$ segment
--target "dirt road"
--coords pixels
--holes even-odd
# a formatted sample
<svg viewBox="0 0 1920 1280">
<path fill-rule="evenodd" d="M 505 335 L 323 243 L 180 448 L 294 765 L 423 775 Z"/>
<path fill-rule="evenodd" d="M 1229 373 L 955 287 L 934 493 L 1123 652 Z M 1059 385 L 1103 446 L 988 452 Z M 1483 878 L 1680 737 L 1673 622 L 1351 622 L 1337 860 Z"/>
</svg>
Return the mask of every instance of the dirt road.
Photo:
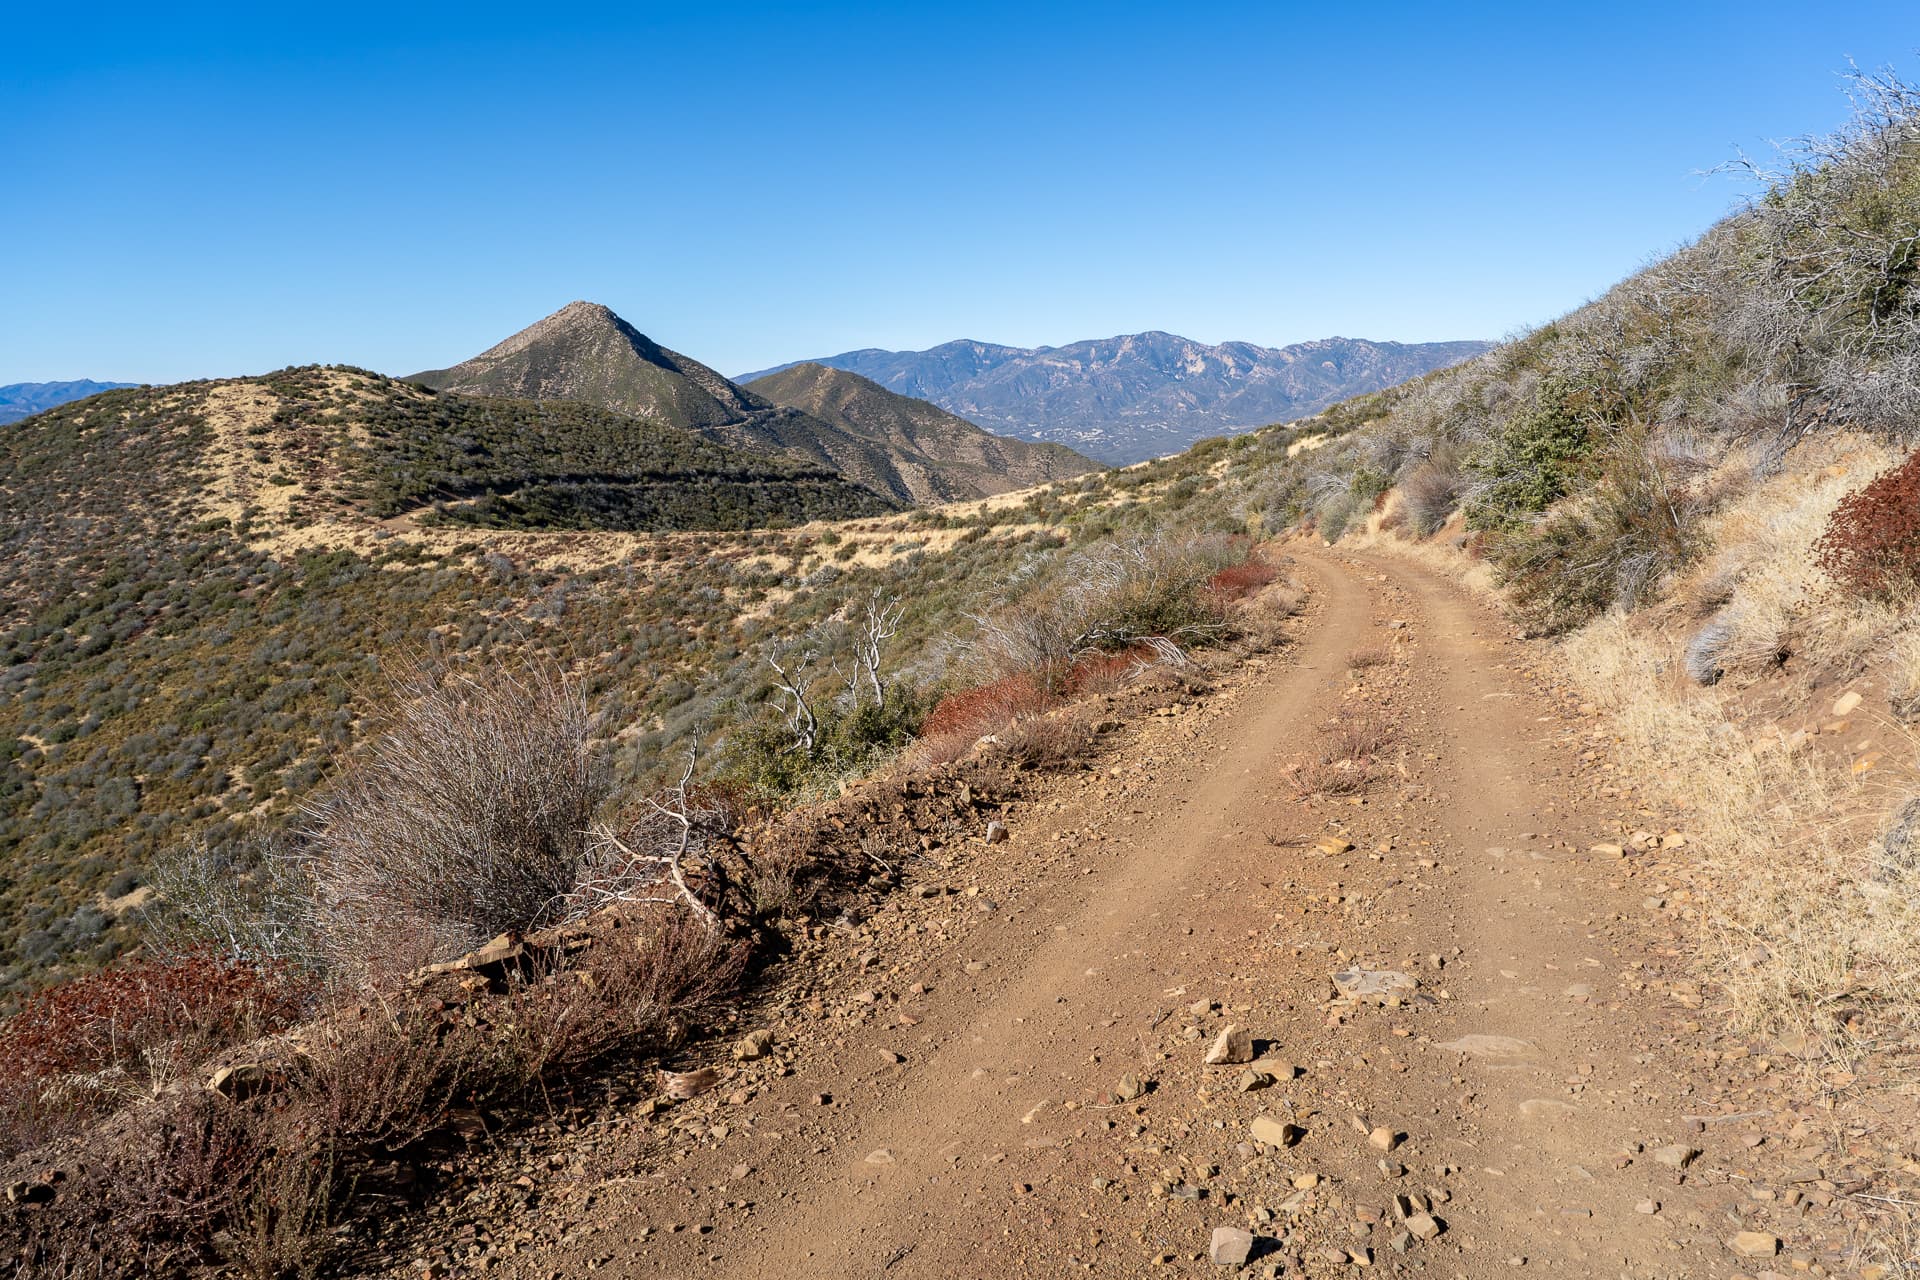
<svg viewBox="0 0 1920 1280">
<path fill-rule="evenodd" d="M 865 921 L 845 922 L 839 967 L 780 1002 L 773 1060 L 739 1065 L 695 1125 L 656 1116 L 657 1146 L 625 1176 L 577 1180 L 562 1194 L 567 1231 L 503 1261 L 507 1274 L 533 1276 L 923 1277 L 1223 1274 L 1206 1256 L 1216 1226 L 1255 1233 L 1247 1274 L 1389 1274 L 1686 1277 L 1757 1273 L 1777 1264 L 1731 1252 L 1727 1241 L 1748 1225 L 1736 1177 L 1742 1117 L 1698 1119 L 1683 1060 L 1687 1014 L 1650 981 L 1676 959 L 1610 855 L 1589 852 L 1621 816 L 1583 808 L 1571 780 L 1586 742 L 1578 712 L 1540 688 L 1497 618 L 1441 578 L 1397 562 L 1314 552 L 1300 563 L 1314 598 L 1291 650 L 1244 670 L 1223 692 L 1134 728 L 1126 751 L 1010 817 L 1011 840 L 914 873 L 907 893 Z M 1365 794 L 1301 799 L 1285 770 L 1343 709 L 1393 726 Z M 1244 1090 L 1248 1065 L 1203 1066 L 1206 1048 L 1229 1022 L 1250 1030 L 1269 1085 Z M 1405 977 L 1384 1001 L 1336 999 L 1331 974 L 1358 969 Z M 1292 1127 L 1278 1146 L 1254 1140 L 1259 1117 Z M 1356 650 L 1387 660 L 1351 671 Z"/>
</svg>

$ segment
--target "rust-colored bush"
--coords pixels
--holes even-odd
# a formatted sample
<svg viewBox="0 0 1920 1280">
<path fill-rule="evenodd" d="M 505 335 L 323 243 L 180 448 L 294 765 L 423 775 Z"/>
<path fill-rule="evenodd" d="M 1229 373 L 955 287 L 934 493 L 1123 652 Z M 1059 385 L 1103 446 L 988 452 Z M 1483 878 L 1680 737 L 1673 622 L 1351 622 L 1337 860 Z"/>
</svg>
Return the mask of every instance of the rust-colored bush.
<svg viewBox="0 0 1920 1280">
<path fill-rule="evenodd" d="M 1068 675 L 1067 691 L 1075 695 L 1100 694 L 1114 692 L 1143 666 L 1150 665 L 1157 659 L 1150 647 L 1142 645 L 1115 652 L 1098 652 L 1086 654 L 1076 660 Z"/>
<path fill-rule="evenodd" d="M 1214 573 L 1206 582 L 1205 591 L 1219 602 L 1243 599 L 1279 578 L 1279 570 L 1264 560 L 1250 558 L 1240 563 L 1230 565 Z"/>
<path fill-rule="evenodd" d="M 710 928 L 691 911 L 663 908 L 601 922 L 591 944 L 488 989 L 400 986 L 364 1007 L 339 1009 L 307 1028 L 299 1055 L 280 1061 L 271 1086 L 257 1096 L 230 1098 L 194 1084 L 117 1113 L 11 1164 L 7 1177 L 33 1176 L 42 1166 L 74 1171 L 48 1204 L 9 1214 L 0 1205 L 0 1260 L 59 1260 L 57 1265 L 19 1275 L 154 1275 L 222 1260 L 250 1279 L 313 1274 L 337 1241 L 331 1224 L 356 1213 L 355 1186 L 364 1174 L 443 1126 L 457 1109 L 506 1107 L 535 1093 L 548 1101 L 589 1066 L 618 1052 L 648 1055 L 670 1048 L 713 1002 L 730 991 L 744 968 L 744 944 Z"/>
<path fill-rule="evenodd" d="M 921 738 L 933 738 L 970 732 L 975 738 L 995 731 L 1020 715 L 1037 713 L 1047 708 L 1051 701 L 1040 682 L 1024 672 L 944 696 L 920 727 Z"/>
<path fill-rule="evenodd" d="M 0 1024 L 0 1062 L 7 1064 L 0 1090 L 0 1155 L 32 1146 L 106 1111 L 131 1096 L 152 1091 L 217 1050 L 287 1027 L 311 1008 L 314 988 L 294 973 L 239 964 L 201 951 L 161 961 L 138 961 L 81 977 L 30 996 L 17 1013 Z"/>
<path fill-rule="evenodd" d="M 1861 597 L 1883 599 L 1909 592 L 1920 580 L 1920 451 L 1916 451 L 1903 462 L 1887 470 L 1838 504 L 1814 550 L 1817 565 L 1843 590 Z"/>
</svg>

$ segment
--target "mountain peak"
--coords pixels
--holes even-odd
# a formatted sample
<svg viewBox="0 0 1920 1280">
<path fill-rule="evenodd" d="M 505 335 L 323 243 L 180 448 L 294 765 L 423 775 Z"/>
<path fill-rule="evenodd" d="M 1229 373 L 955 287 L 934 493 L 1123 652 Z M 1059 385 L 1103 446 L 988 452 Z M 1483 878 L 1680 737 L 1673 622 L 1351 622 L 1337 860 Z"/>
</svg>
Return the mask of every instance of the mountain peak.
<svg viewBox="0 0 1920 1280">
<path fill-rule="evenodd" d="M 629 341 L 647 341 L 645 337 L 604 304 L 577 299 L 492 346 L 468 363 L 505 357 L 541 343 L 557 340 L 576 341 L 591 334 L 616 335 Z"/>
<path fill-rule="evenodd" d="M 1013 477 L 1081 474 L 1094 464 L 1065 450 L 1045 450 L 1017 441 L 1003 441 L 933 406 L 904 398 L 862 379 L 850 388 L 849 375 L 819 363 L 798 372 L 797 380 L 813 387 L 778 400 L 732 382 L 704 364 L 657 344 L 601 303 L 576 300 L 459 365 L 415 374 L 410 380 L 442 391 L 536 401 L 576 401 L 695 431 L 727 447 L 786 456 L 831 469 L 889 499 L 908 503 L 980 497 L 1016 486 Z M 834 413 L 815 416 L 805 405 L 833 405 Z M 838 415 L 851 404 L 854 418 Z"/>
</svg>

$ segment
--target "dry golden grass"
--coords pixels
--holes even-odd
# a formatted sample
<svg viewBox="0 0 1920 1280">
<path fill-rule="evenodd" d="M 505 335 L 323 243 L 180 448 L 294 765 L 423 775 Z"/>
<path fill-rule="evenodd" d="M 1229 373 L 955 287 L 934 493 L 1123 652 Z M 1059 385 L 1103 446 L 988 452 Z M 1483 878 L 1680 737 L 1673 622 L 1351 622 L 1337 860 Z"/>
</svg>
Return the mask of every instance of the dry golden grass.
<svg viewBox="0 0 1920 1280">
<path fill-rule="evenodd" d="M 1744 1029 L 1759 1033 L 1808 1032 L 1841 1049 L 1852 1035 L 1870 1038 L 1913 1023 L 1920 1014 L 1920 866 L 1888 867 L 1877 853 L 1887 812 L 1906 795 L 1879 775 L 1869 782 L 1800 734 L 1784 733 L 1774 724 L 1745 725 L 1730 691 L 1686 687 L 1672 675 L 1677 640 L 1669 634 L 1636 628 L 1614 615 L 1591 625 L 1567 641 L 1562 651 L 1568 669 L 1610 720 L 1625 764 L 1663 802 L 1686 812 L 1698 874 L 1706 881 L 1703 960 L 1723 985 L 1733 1019 Z"/>
<path fill-rule="evenodd" d="M 1675 585 L 1671 597 L 1691 615 L 1690 625 L 1712 625 L 1717 631 L 1714 649 L 1724 674 L 1734 681 L 1764 676 L 1787 660 L 1811 678 L 1847 678 L 1890 652 L 1899 634 L 1912 630 L 1912 609 L 1841 599 L 1814 563 L 1814 547 L 1839 501 L 1889 465 L 1897 455 L 1878 443 L 1844 435 L 1808 444 L 1789 469 L 1754 487 L 1714 516 L 1706 530 L 1713 550 Z"/>
</svg>

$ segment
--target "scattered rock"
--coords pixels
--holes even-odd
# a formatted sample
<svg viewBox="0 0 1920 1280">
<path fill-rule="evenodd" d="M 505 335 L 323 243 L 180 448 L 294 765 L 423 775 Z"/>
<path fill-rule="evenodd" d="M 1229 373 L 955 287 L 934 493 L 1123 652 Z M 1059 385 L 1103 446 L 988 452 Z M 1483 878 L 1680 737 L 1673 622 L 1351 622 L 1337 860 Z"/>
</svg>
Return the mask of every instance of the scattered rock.
<svg viewBox="0 0 1920 1280">
<path fill-rule="evenodd" d="M 770 1050 L 773 1042 L 773 1031 L 764 1029 L 754 1031 L 735 1043 L 732 1052 L 733 1059 L 741 1061 L 753 1060 L 765 1057 Z"/>
<path fill-rule="evenodd" d="M 872 1165 L 891 1165 L 895 1163 L 895 1157 L 889 1148 L 879 1148 L 869 1153 L 864 1159 L 865 1163 Z"/>
<path fill-rule="evenodd" d="M 1331 979 L 1338 997 L 1347 1000 L 1370 1000 L 1381 1002 L 1411 994 L 1418 986 L 1417 980 L 1404 973 L 1396 971 L 1354 968 L 1333 973 Z"/>
<path fill-rule="evenodd" d="M 1853 713 L 1863 703 L 1863 695 L 1856 691 L 1850 690 L 1836 700 L 1832 707 L 1832 715 L 1836 718 L 1843 718 Z"/>
<path fill-rule="evenodd" d="M 1635 1207 L 1637 1213 L 1648 1216 L 1658 1215 L 1662 1206 L 1657 1200 L 1646 1199 L 1637 1203 Z"/>
<path fill-rule="evenodd" d="M 6 1187 L 6 1197 L 9 1203 L 29 1205 L 49 1203 L 55 1198 L 55 1188 L 51 1183 L 44 1181 L 20 1181 L 11 1183 Z"/>
<path fill-rule="evenodd" d="M 264 1065 L 256 1062 L 246 1062 L 220 1067 L 211 1074 L 206 1086 L 212 1091 L 235 1100 L 250 1098 L 267 1091 L 271 1084 L 270 1073 Z"/>
<path fill-rule="evenodd" d="M 990 845 L 1007 841 L 1010 837 L 1010 833 L 1005 825 L 997 821 L 989 821 L 985 836 L 986 843 Z"/>
<path fill-rule="evenodd" d="M 1129 1073 L 1121 1078 L 1114 1091 L 1115 1098 L 1122 1102 L 1130 1102 L 1142 1096 L 1146 1090 L 1145 1084 L 1137 1075 Z"/>
<path fill-rule="evenodd" d="M 1275 1083 L 1275 1077 L 1267 1072 L 1255 1069 L 1244 1073 L 1236 1080 L 1236 1090 L 1243 1093 L 1255 1091 L 1269 1086 Z"/>
<path fill-rule="evenodd" d="M 1390 1152 L 1398 1146 L 1403 1137 L 1389 1127 L 1377 1126 L 1368 1133 L 1368 1143 L 1381 1152 Z"/>
<path fill-rule="evenodd" d="M 1229 1023 L 1220 1033 L 1204 1057 L 1204 1064 L 1211 1065 L 1243 1064 L 1253 1061 L 1253 1043 L 1250 1030 Z"/>
<path fill-rule="evenodd" d="M 1325 836 L 1316 841 L 1315 848 L 1320 852 L 1329 856 L 1333 856 L 1352 851 L 1355 847 L 1353 843 L 1342 837 L 1334 836 Z"/>
<path fill-rule="evenodd" d="M 1474 1033 L 1438 1044 L 1437 1048 L 1471 1056 L 1489 1058 L 1530 1057 L 1537 1053 L 1536 1046 L 1527 1040 L 1505 1035 Z"/>
<path fill-rule="evenodd" d="M 1244 1265 L 1250 1257 L 1255 1237 L 1244 1229 L 1222 1225 L 1213 1229 L 1209 1250 L 1209 1258 L 1215 1265 L 1237 1267 Z"/>
<path fill-rule="evenodd" d="M 1652 1158 L 1661 1165 L 1678 1170 L 1688 1169 L 1703 1153 L 1698 1149 L 1682 1145 L 1676 1144 L 1662 1147 L 1652 1152 Z"/>
<path fill-rule="evenodd" d="M 1438 1237 L 1444 1231 L 1444 1223 L 1427 1212 L 1418 1212 L 1406 1218 L 1404 1225 L 1411 1234 L 1423 1241 L 1429 1241 Z"/>
<path fill-rule="evenodd" d="M 1750 1258 L 1770 1258 L 1776 1256 L 1783 1244 L 1779 1238 L 1767 1233 L 1754 1231 L 1741 1231 L 1727 1241 L 1728 1248 L 1740 1256 Z"/>
<path fill-rule="evenodd" d="M 1298 1126 L 1278 1120 L 1268 1115 L 1254 1118 L 1249 1127 L 1250 1134 L 1255 1140 L 1276 1147 L 1287 1147 L 1297 1144 L 1306 1132 Z"/>
</svg>

